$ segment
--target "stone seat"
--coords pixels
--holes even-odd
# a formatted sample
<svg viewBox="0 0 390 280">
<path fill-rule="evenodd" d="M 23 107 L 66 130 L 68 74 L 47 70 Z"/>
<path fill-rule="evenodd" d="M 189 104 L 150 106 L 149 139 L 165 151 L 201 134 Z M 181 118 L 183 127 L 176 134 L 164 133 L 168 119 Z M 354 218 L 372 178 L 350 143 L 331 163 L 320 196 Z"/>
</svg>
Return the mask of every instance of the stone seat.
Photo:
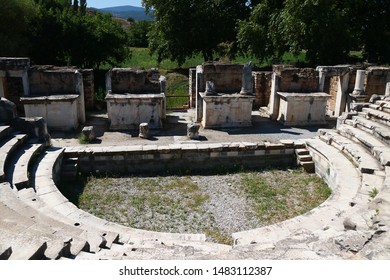
<svg viewBox="0 0 390 280">
<path fill-rule="evenodd" d="M 362 112 L 365 113 L 368 118 L 373 119 L 377 122 L 385 125 L 390 126 L 390 113 L 389 113 L 382 111 L 377 110 L 370 108 L 362 108 Z"/>
<path fill-rule="evenodd" d="M 363 145 L 366 148 L 379 160 L 382 165 L 386 166 L 390 165 L 390 147 L 381 141 L 371 134 L 354 127 L 345 124 L 340 126 L 336 129 L 341 135 Z"/>
<path fill-rule="evenodd" d="M 80 227 L 89 231 L 96 235 L 95 233 L 99 233 L 100 240 L 96 240 L 93 244 L 89 242 L 93 251 L 97 251 L 102 247 L 110 247 L 113 242 L 117 242 L 119 237 L 117 233 L 103 229 L 103 230 L 76 220 L 72 219 L 67 212 L 62 212 L 61 210 L 64 205 L 69 205 L 77 211 L 81 211 L 85 213 L 67 200 L 61 193 L 56 186 L 53 179 L 53 171 L 56 167 L 56 163 L 62 159 L 63 149 L 53 148 L 47 150 L 41 159 L 37 163 L 33 172 L 33 180 L 35 192 L 30 190 L 24 192 L 21 196 L 21 198 L 40 211 L 44 212 L 50 217 L 54 219 L 58 219 L 70 225 Z M 89 216 L 96 218 L 95 216 L 89 214 Z"/>
<path fill-rule="evenodd" d="M 358 165 L 360 172 L 364 173 L 368 173 L 372 174 L 376 171 L 383 170 L 382 166 L 374 156 L 366 149 L 357 143 L 339 134 L 335 130 L 325 129 L 320 129 L 318 132 L 320 139 L 322 139 L 326 142 L 339 150 L 349 156 Z"/>
<path fill-rule="evenodd" d="M 390 101 L 382 100 L 380 101 L 376 101 L 375 104 L 371 104 L 370 103 L 369 108 L 382 111 L 388 113 L 390 113 Z"/>
<path fill-rule="evenodd" d="M 114 233 L 119 234 L 119 240 L 123 243 L 130 243 L 128 242 L 138 243 L 142 240 L 160 240 L 166 243 L 171 240 L 180 241 L 187 241 L 204 242 L 206 238 L 204 234 L 190 234 L 164 233 L 135 229 L 114 223 L 108 221 L 97 217 L 80 209 L 66 199 L 57 188 L 53 179 L 53 167 L 57 159 L 62 156 L 63 149 L 56 149 L 51 152 L 47 152 L 37 164 L 36 171 L 34 172 L 35 178 L 35 187 L 36 193 L 28 193 L 24 191 L 23 197 L 28 201 L 32 199 L 36 199 L 33 204 L 42 204 L 36 207 L 45 209 L 49 208 L 56 213 L 59 213 L 68 219 L 73 221 L 73 224 L 88 226 L 107 234 L 106 239 L 110 238 L 108 234 Z M 107 243 L 107 247 L 111 246 L 112 241 Z M 34 196 L 38 195 L 39 199 Z"/>
<path fill-rule="evenodd" d="M 41 225 L 40 229 L 48 228 L 48 232 L 54 232 L 59 235 L 71 237 L 71 246 L 70 251 L 72 255 L 77 255 L 81 250 L 89 251 L 90 247 L 90 244 L 94 245 L 100 240 L 99 246 L 101 241 L 101 239 L 97 232 L 93 238 L 93 232 L 78 228 L 64 223 L 58 219 L 54 219 L 26 204 L 23 200 L 19 198 L 17 191 L 11 189 L 10 183 L 2 183 L 0 186 L 0 201 L 9 208 L 26 218 L 32 220 L 36 223 Z"/>
<path fill-rule="evenodd" d="M 69 237 L 63 236 L 42 224 L 38 224 L 34 221 L 21 215 L 9 208 L 4 204 L 0 202 L 0 209 L 3 217 L 0 220 L 0 243 L 4 245 L 10 245 L 12 249 L 11 259 L 28 259 L 35 258 L 39 259 L 43 258 L 56 259 L 64 255 L 69 255 L 70 245 L 70 241 Z"/>
<path fill-rule="evenodd" d="M 371 120 L 358 116 L 354 116 L 352 118 L 355 127 L 359 127 L 361 129 L 374 135 L 379 139 L 385 143 L 390 145 L 390 127 Z"/>
<path fill-rule="evenodd" d="M 5 172 L 6 162 L 9 158 L 14 150 L 24 143 L 27 140 L 28 136 L 24 134 L 18 134 L 11 136 L 10 140 L 5 140 L 5 141 L 0 147 L 0 179 L 4 179 L 5 177 Z"/>
<path fill-rule="evenodd" d="M 12 128 L 10 126 L 6 125 L 0 125 L 0 140 L 4 139 L 5 138 L 11 134 Z"/>
<path fill-rule="evenodd" d="M 192 242 L 177 244 L 176 243 L 170 244 L 161 244 L 161 242 L 149 241 L 142 244 L 114 244 L 110 250 L 104 249 L 96 254 L 91 254 L 86 252 L 82 252 L 76 256 L 75 260 L 125 260 L 166 259 L 216 259 L 222 256 L 227 256 L 232 248 L 231 246 L 204 242 Z"/>
<path fill-rule="evenodd" d="M 325 245 L 319 242 L 321 240 L 326 240 L 343 234 L 344 230 L 343 221 L 344 217 L 339 213 L 346 213 L 351 207 L 349 203 L 358 193 L 360 186 L 360 178 L 358 172 L 350 161 L 344 157 L 342 153 L 335 148 L 328 145 L 319 139 L 307 140 L 307 145 L 316 163 L 316 172 L 322 175 L 332 189 L 332 194 L 327 200 L 318 207 L 305 214 L 279 223 L 248 231 L 233 233 L 234 245 L 236 247 L 246 246 L 252 244 L 264 250 L 281 250 L 285 252 L 293 248 L 285 248 L 286 244 L 283 241 L 295 239 L 305 244 L 312 243 L 318 243 L 317 248 L 311 245 L 311 250 L 319 254 Z"/>
<path fill-rule="evenodd" d="M 29 179 L 28 176 L 29 172 L 29 168 L 33 160 L 43 149 L 43 144 L 27 144 L 16 151 L 14 156 L 11 158 L 7 167 L 7 181 L 11 182 L 16 188 L 20 189 L 24 187 L 28 187 L 29 183 Z"/>
<path fill-rule="evenodd" d="M 6 245 L 0 244 L 0 260 L 5 260 L 9 259 L 10 255 L 11 257 L 12 251 L 12 247 L 10 245 Z"/>
</svg>

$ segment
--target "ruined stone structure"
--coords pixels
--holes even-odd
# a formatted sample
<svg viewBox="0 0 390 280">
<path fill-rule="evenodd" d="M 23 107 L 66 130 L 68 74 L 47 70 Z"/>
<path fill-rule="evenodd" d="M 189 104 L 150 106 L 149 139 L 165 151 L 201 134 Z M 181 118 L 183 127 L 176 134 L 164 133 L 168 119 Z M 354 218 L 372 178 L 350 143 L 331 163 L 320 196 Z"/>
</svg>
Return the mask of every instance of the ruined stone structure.
<svg viewBox="0 0 390 280">
<path fill-rule="evenodd" d="M 256 97 L 255 102 L 255 106 L 258 108 L 268 105 L 270 100 L 272 81 L 272 72 L 270 71 L 261 71 L 263 72 L 258 71 L 254 72 L 252 72 L 253 80 L 253 87 L 254 85 L 253 93 L 254 91 Z"/>
<path fill-rule="evenodd" d="M 326 123 L 326 103 L 329 95 L 322 92 L 318 92 L 319 84 L 319 78 L 318 73 L 315 69 L 307 68 L 302 69 L 281 66 L 274 66 L 273 72 L 271 92 L 269 107 L 269 111 L 271 118 L 277 120 L 286 125 L 293 126 L 321 125 Z"/>
<path fill-rule="evenodd" d="M 108 115 L 110 122 L 110 128 L 116 130 L 122 130 L 137 129 L 141 123 L 147 123 L 151 129 L 155 129 L 162 128 L 162 121 L 165 117 L 166 113 L 166 104 L 165 100 L 166 90 L 166 84 L 165 77 L 159 75 L 157 71 L 153 69 L 149 71 L 126 68 L 114 68 L 107 73 L 106 78 L 106 87 L 107 93 L 106 98 Z"/>
<path fill-rule="evenodd" d="M 274 69 L 269 108 L 275 118 L 289 115 L 289 109 L 293 109 L 294 120 L 300 114 L 320 121 L 323 115 L 314 115 L 328 106 L 328 111 L 339 113 L 336 129 L 320 129 L 313 139 L 283 140 L 273 143 L 260 141 L 246 142 L 245 137 L 239 142 L 195 142 L 190 136 L 197 136 L 198 123 L 187 126 L 187 140 L 182 143 L 174 142 L 161 144 L 156 140 L 152 145 L 146 140 L 139 145 L 132 145 L 128 142 L 115 146 L 96 146 L 49 147 L 50 139 L 44 117 L 17 118 L 16 105 L 2 97 L 0 104 L 0 260 L 53 259 L 204 259 L 322 259 L 390 259 L 390 92 L 388 68 L 376 68 L 358 69 L 347 66 L 323 67 L 315 69 L 293 69 L 289 67 L 278 67 Z M 63 196 L 57 186 L 68 161 L 74 161 L 75 172 L 138 172 L 177 169 L 193 165 L 195 169 L 208 170 L 216 166 L 242 166 L 252 167 L 300 165 L 322 177 L 332 190 L 332 195 L 318 207 L 302 215 L 276 224 L 233 233 L 231 245 L 225 245 L 207 242 L 205 234 L 185 234 L 147 231 L 128 227 L 98 218 L 81 210 Z M 249 84 L 243 77 L 242 65 L 228 65 L 206 64 L 198 67 L 196 78 L 197 109 L 202 105 L 201 118 L 209 103 L 199 98 L 217 98 L 223 91 L 231 102 L 237 97 L 236 105 L 255 97 L 246 95 Z M 37 72 L 35 77 L 51 82 L 63 75 L 72 78 L 69 87 L 57 83 L 49 85 L 25 79 L 24 66 L 12 72 L 5 61 L 1 85 L 3 96 L 12 92 L 7 71 L 16 76 L 21 85 L 29 82 L 21 98 L 37 98 L 39 106 L 50 103 L 56 97 L 72 99 L 75 94 L 63 94 L 73 87 L 79 88 L 82 80 L 77 72 L 55 73 Z M 145 88 L 150 92 L 155 88 L 163 95 L 166 87 L 154 72 L 118 73 L 117 77 L 112 70 L 108 85 L 109 95 L 133 95 L 140 97 L 137 104 L 141 107 Z M 118 99 L 111 100 L 114 110 L 124 106 L 127 110 L 138 110 Z M 152 112 L 161 98 L 151 102 L 149 93 L 147 116 L 157 118 Z M 70 112 L 77 112 L 81 106 L 76 96 Z M 370 100 L 352 100 L 349 95 L 366 96 Z M 46 107 L 53 115 L 62 108 Z M 209 101 L 219 110 L 218 100 Z M 47 116 L 48 122 L 60 116 Z M 357 75 L 361 78 L 355 78 L 357 70 L 365 70 Z M 314 108 L 309 114 L 306 108 Z M 19 65 L 27 65 L 25 60 Z M 62 104 L 55 99 L 54 104 Z"/>
<path fill-rule="evenodd" d="M 196 117 L 197 121 L 201 122 L 204 128 L 237 127 L 242 127 L 251 126 L 251 115 L 253 104 L 255 98 L 252 93 L 253 88 L 252 83 L 252 76 L 251 65 L 245 65 L 222 63 L 205 63 L 198 66 L 196 72 Z"/>
<path fill-rule="evenodd" d="M 75 129 L 85 122 L 85 108 L 89 109 L 93 108 L 94 102 L 94 79 L 93 70 L 89 69 L 80 70 L 74 67 L 59 67 L 47 65 L 39 65 L 30 66 L 30 62 L 28 58 L 0 58 L 0 95 L 15 103 L 19 112 L 27 117 L 44 117 L 50 129 L 61 130 L 68 130 Z"/>
<path fill-rule="evenodd" d="M 26 117 L 44 117 L 50 129 L 59 130 L 73 130 L 78 128 L 81 124 L 85 123 L 86 118 L 85 113 L 85 105 L 83 79 L 82 75 L 79 71 L 72 68 L 68 68 L 48 66 L 34 66 L 29 70 L 30 92 L 30 96 L 19 98 L 24 106 Z"/>
<path fill-rule="evenodd" d="M 28 71 L 30 67 L 30 62 L 29 58 L 10 58 L 0 57 L 0 97 L 4 97 L 14 103 L 19 107 L 20 101 L 20 97 L 29 95 L 30 90 L 29 86 L 29 82 Z"/>
</svg>

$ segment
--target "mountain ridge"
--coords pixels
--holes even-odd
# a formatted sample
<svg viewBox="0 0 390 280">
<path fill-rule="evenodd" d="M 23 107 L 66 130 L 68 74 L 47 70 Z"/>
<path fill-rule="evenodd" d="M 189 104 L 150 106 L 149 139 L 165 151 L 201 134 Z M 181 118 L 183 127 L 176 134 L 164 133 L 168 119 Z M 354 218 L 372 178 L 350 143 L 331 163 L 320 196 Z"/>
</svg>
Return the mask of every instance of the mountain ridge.
<svg viewBox="0 0 390 280">
<path fill-rule="evenodd" d="M 111 13 L 114 17 L 118 17 L 123 19 L 127 19 L 130 17 L 137 21 L 141 20 L 145 20 L 152 21 L 153 17 L 149 14 L 146 13 L 145 8 L 128 5 L 124 5 L 126 6 L 120 6 L 110 7 L 98 9 L 100 12 L 105 13 Z"/>
</svg>

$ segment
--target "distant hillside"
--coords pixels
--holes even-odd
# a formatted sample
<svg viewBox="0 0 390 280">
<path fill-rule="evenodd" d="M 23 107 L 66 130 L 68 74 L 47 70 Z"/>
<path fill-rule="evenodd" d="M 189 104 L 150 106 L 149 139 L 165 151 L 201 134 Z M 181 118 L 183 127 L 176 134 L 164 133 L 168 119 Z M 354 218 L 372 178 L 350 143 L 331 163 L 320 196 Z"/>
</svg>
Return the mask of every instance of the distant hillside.
<svg viewBox="0 0 390 280">
<path fill-rule="evenodd" d="M 151 15 L 145 13 L 145 9 L 141 7 L 129 6 L 119 6 L 115 7 L 111 7 L 100 9 L 98 10 L 101 12 L 106 13 L 110 13 L 115 17 L 126 19 L 130 17 L 137 21 L 141 20 L 145 20 L 152 21 L 153 19 Z"/>
</svg>

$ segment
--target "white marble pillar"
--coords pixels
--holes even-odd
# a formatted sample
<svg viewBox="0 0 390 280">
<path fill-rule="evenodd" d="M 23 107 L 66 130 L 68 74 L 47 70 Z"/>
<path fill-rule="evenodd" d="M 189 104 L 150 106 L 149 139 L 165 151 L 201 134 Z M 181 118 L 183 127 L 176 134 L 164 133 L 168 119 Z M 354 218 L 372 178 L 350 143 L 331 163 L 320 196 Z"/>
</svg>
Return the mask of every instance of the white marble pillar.
<svg viewBox="0 0 390 280">
<path fill-rule="evenodd" d="M 390 97 L 390 83 L 389 81 L 386 85 L 385 95 L 386 97 Z"/>
<path fill-rule="evenodd" d="M 272 81 L 270 97 L 269 106 L 269 114 L 271 119 L 275 120 L 278 118 L 279 110 L 280 97 L 278 96 L 277 92 L 279 89 L 279 77 L 275 74 L 277 73 L 273 73 L 272 77 Z"/>
<path fill-rule="evenodd" d="M 84 93 L 83 78 L 81 73 L 77 70 L 76 72 L 75 70 L 75 77 L 76 89 L 75 87 L 76 92 L 79 96 L 78 101 L 78 118 L 79 124 L 84 124 L 86 121 L 85 106 Z"/>
<path fill-rule="evenodd" d="M 200 95 L 200 92 L 204 92 L 203 77 L 203 67 L 202 65 L 198 65 L 196 69 L 196 121 L 199 122 L 202 120 L 203 112 L 203 99 Z"/>
<path fill-rule="evenodd" d="M 352 94 L 355 95 L 359 96 L 360 95 L 365 95 L 365 87 L 364 89 L 365 83 L 366 74 L 365 70 L 357 70 L 356 75 L 355 86 Z"/>
</svg>

